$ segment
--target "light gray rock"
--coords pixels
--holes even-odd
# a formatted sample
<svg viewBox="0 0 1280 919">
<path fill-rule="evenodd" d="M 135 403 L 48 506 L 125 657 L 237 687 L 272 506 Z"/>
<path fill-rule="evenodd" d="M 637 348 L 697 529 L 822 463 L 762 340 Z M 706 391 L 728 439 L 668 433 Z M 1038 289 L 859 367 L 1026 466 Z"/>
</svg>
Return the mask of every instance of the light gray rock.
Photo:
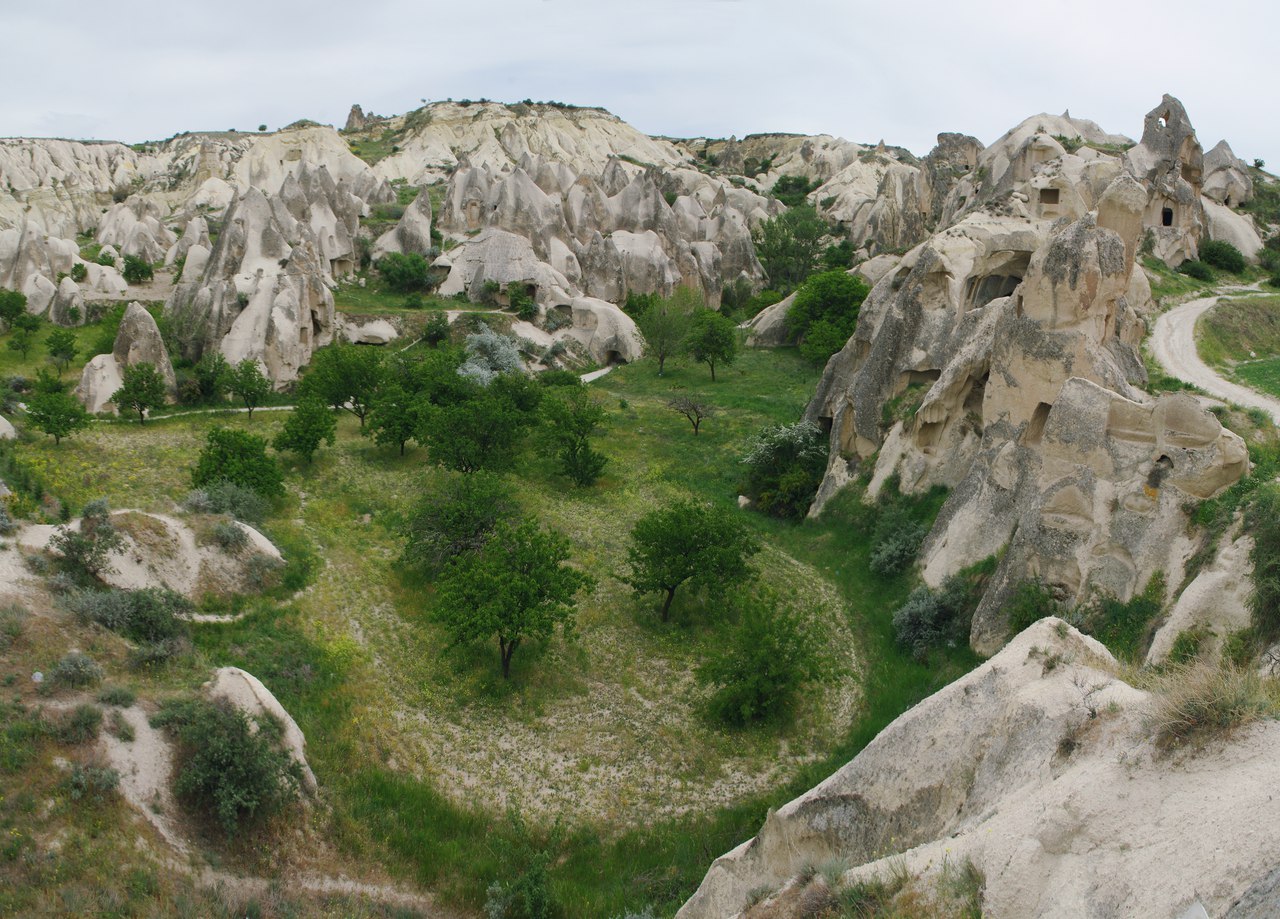
<svg viewBox="0 0 1280 919">
<path fill-rule="evenodd" d="M 283 747 L 301 770 L 303 787 L 311 794 L 317 790 L 316 778 L 307 761 L 305 750 L 305 737 L 295 721 L 262 682 L 247 672 L 235 667 L 224 667 L 216 670 L 211 681 L 203 687 L 210 699 L 224 699 L 251 716 L 264 716 L 276 720 L 283 727 Z"/>
</svg>

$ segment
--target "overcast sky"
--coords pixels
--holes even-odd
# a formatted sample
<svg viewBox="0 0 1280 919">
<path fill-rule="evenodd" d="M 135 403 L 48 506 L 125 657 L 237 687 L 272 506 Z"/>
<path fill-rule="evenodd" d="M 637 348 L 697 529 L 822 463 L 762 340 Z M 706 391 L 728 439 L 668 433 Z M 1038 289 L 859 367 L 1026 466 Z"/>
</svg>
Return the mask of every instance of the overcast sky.
<svg viewBox="0 0 1280 919">
<path fill-rule="evenodd" d="M 184 130 L 276 128 L 303 117 L 341 126 L 353 101 L 378 114 L 395 114 L 436 99 L 554 100 L 605 107 L 647 133 L 683 136 L 728 136 L 770 131 L 829 133 L 864 142 L 887 141 L 924 154 L 939 131 L 960 131 L 988 144 L 1023 118 L 1043 111 L 1089 117 L 1111 132 L 1140 136 L 1143 117 L 1167 91 L 1183 100 L 1206 150 L 1225 136 L 1239 156 L 1280 168 L 1280 121 L 1275 100 L 1280 81 L 1280 6 L 1255 0 L 1076 0 L 1072 3 L 964 0 L 865 3 L 860 0 L 363 0 L 224 0 L 201 4 L 127 0 L 49 4 L 4 0 L 0 15 L 7 81 L 0 98 L 0 135 L 64 136 L 135 141 L 163 138 Z"/>
</svg>

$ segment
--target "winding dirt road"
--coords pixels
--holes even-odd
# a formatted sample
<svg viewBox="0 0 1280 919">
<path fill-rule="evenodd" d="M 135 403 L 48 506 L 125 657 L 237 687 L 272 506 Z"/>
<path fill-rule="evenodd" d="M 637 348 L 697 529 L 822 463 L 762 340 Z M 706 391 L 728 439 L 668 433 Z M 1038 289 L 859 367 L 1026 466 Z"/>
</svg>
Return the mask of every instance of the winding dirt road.
<svg viewBox="0 0 1280 919">
<path fill-rule="evenodd" d="M 1198 386 L 1210 395 L 1250 408 L 1258 408 L 1268 413 L 1275 422 L 1280 423 L 1280 401 L 1224 378 L 1200 358 L 1195 344 L 1195 326 L 1199 317 L 1218 303 L 1223 297 L 1247 293 L 1249 289 L 1240 289 L 1193 300 L 1176 307 L 1159 316 L 1149 340 L 1152 355 L 1168 375 Z"/>
</svg>

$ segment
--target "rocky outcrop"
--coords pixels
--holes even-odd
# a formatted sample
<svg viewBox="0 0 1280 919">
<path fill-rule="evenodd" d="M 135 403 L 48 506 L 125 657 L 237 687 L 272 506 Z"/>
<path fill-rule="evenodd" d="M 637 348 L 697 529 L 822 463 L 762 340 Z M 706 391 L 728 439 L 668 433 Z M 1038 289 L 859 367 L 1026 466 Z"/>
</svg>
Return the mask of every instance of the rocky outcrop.
<svg viewBox="0 0 1280 919">
<path fill-rule="evenodd" d="M 91 414 L 114 409 L 109 400 L 123 384 L 123 368 L 146 362 L 153 365 L 159 373 L 171 400 L 177 395 L 176 377 L 164 342 L 154 318 L 140 303 L 134 302 L 127 307 L 110 354 L 97 355 L 86 364 L 75 392 L 77 397 Z"/>
<path fill-rule="evenodd" d="M 212 679 L 202 688 L 211 699 L 224 699 L 252 717 L 267 717 L 278 722 L 283 730 L 282 740 L 284 748 L 300 770 L 304 789 L 313 794 L 317 787 L 315 776 L 306 760 L 305 749 L 305 737 L 295 721 L 262 682 L 247 672 L 235 667 L 224 667 L 216 670 Z"/>
<path fill-rule="evenodd" d="M 1222 140 L 1203 156 L 1203 177 L 1202 192 L 1209 199 L 1228 208 L 1238 207 L 1252 200 L 1254 193 L 1254 184 L 1247 165 L 1234 154 L 1227 141 Z"/>
<path fill-rule="evenodd" d="M 1280 774 L 1280 724 L 1268 720 L 1178 762 L 1176 769 L 1155 745 L 1148 713 L 1155 698 L 1119 680 L 1115 662 L 1103 646 L 1053 618 L 1031 626 L 990 661 L 900 716 L 854 759 L 816 787 L 769 814 L 758 835 L 715 861 L 699 889 L 677 914 L 679 919 L 803 915 L 784 911 L 747 913 L 748 894 L 763 887 L 777 890 L 806 867 L 840 860 L 854 867 L 843 878 L 849 883 L 888 875 L 891 863 L 910 874 L 935 880 L 945 867 L 971 862 L 982 875 L 982 914 L 991 917 L 1226 915 L 1236 901 L 1262 888 L 1280 858 L 1280 835 L 1257 829 L 1257 817 Z"/>
<path fill-rule="evenodd" d="M 122 256 L 133 256 L 149 263 L 164 261 L 167 251 L 178 241 L 164 222 L 169 216 L 166 208 L 151 196 L 133 195 L 125 201 L 115 206 L 102 215 L 95 240 L 102 245 L 110 245 Z"/>
<path fill-rule="evenodd" d="M 1182 103 L 1166 94 L 1159 105 L 1146 115 L 1141 142 L 1126 153 L 1128 171 L 1147 187 L 1149 196 L 1144 222 L 1154 237 L 1156 255 L 1172 265 L 1196 256 L 1205 223 L 1201 196 L 1204 174 L 1204 156 Z"/>
<path fill-rule="evenodd" d="M 374 246 L 372 256 L 375 261 L 388 253 L 398 253 L 428 255 L 433 251 L 431 236 L 432 226 L 432 214 L 430 198 L 423 188 L 406 209 L 396 226 L 378 238 Z"/>
</svg>

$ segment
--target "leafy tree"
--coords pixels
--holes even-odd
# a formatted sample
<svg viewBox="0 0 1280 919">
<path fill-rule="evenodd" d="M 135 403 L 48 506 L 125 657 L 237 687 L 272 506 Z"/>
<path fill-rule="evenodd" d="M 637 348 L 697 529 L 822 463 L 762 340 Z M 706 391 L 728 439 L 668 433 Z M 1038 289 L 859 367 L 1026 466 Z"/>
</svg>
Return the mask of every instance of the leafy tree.
<svg viewBox="0 0 1280 919">
<path fill-rule="evenodd" d="M 5 324 L 7 328 L 12 328 L 15 319 L 26 312 L 27 297 L 19 291 L 6 289 L 0 289 L 0 318 Z"/>
<path fill-rule="evenodd" d="M 35 342 L 37 333 L 41 326 L 41 321 L 39 317 L 23 311 L 9 322 L 12 335 L 7 346 L 12 350 L 20 353 L 25 361 Z"/>
<path fill-rule="evenodd" d="M 402 293 L 427 290 L 430 286 L 430 265 L 422 255 L 415 253 L 390 253 L 378 259 L 375 266 L 381 275 L 385 283 L 391 290 Z"/>
<path fill-rule="evenodd" d="M 673 410 L 684 415 L 691 424 L 695 436 L 699 434 L 700 425 L 704 419 L 711 417 L 716 413 L 713 406 L 694 397 L 686 396 L 681 396 L 668 401 L 667 406 Z"/>
<path fill-rule="evenodd" d="M 649 355 L 658 360 L 658 376 L 663 376 L 666 360 L 680 350 L 688 333 L 694 311 L 703 308 L 702 298 L 690 288 L 681 287 L 677 289 L 671 298 L 654 300 L 650 305 L 637 315 L 637 326 L 647 344 Z"/>
<path fill-rule="evenodd" d="M 512 464 L 530 420 L 527 414 L 515 407 L 501 392 L 477 388 L 472 398 L 440 405 L 429 406 L 423 411 L 419 440 L 428 444 L 432 457 L 437 463 L 468 474 L 483 469 L 498 471 L 509 468 Z"/>
<path fill-rule="evenodd" d="M 827 228 L 811 206 L 803 205 L 791 208 L 779 216 L 762 222 L 753 235 L 757 256 L 770 280 L 771 286 L 785 293 L 792 290 L 811 273 L 822 250 L 821 240 Z"/>
<path fill-rule="evenodd" d="M 753 499 L 759 509 L 772 516 L 797 519 L 805 514 L 825 473 L 828 451 L 827 441 L 820 428 L 808 420 L 793 424 L 767 427 L 759 433 L 742 461 L 747 470 L 741 492 Z"/>
<path fill-rule="evenodd" d="M 53 329 L 46 340 L 46 347 L 51 359 L 61 374 L 74 359 L 79 351 L 75 334 L 67 329 Z"/>
<path fill-rule="evenodd" d="M 71 385 L 64 381 L 57 375 L 45 368 L 39 368 L 35 381 L 31 383 L 31 391 L 36 394 L 59 393 L 67 393 Z"/>
<path fill-rule="evenodd" d="M 713 715 L 730 726 L 739 727 L 780 718 L 790 710 L 806 685 L 831 678 L 836 671 L 825 649 L 825 638 L 814 617 L 789 608 L 773 596 L 762 598 L 739 596 L 736 601 L 738 620 L 721 649 L 697 670 L 698 681 L 714 688 L 709 703 Z"/>
<path fill-rule="evenodd" d="M 1229 242 L 1222 240 L 1212 240 L 1201 243 L 1199 252 L 1201 261 L 1213 267 L 1236 274 L 1240 274 L 1245 270 L 1246 264 L 1244 257 L 1240 250 Z"/>
<path fill-rule="evenodd" d="M 126 409 L 138 412 L 140 423 L 144 424 L 147 412 L 165 404 L 166 394 L 164 381 L 154 365 L 148 362 L 142 362 L 122 368 L 122 387 L 113 394 L 110 401 L 122 410 Z"/>
<path fill-rule="evenodd" d="M 486 326 L 476 333 L 467 336 L 465 345 L 467 358 L 458 370 L 459 374 L 483 386 L 487 386 L 497 377 L 524 372 L 525 367 L 517 342 L 512 338 L 495 332 Z"/>
<path fill-rule="evenodd" d="M 64 392 L 46 392 L 33 395 L 27 404 L 27 417 L 34 427 L 44 433 L 54 437 L 56 446 L 61 439 L 87 428 L 93 420 L 78 400 Z"/>
<path fill-rule="evenodd" d="M 272 443 L 275 450 L 296 452 L 305 462 L 310 463 L 315 452 L 324 441 L 333 446 L 336 436 L 336 419 L 329 407 L 312 393 L 300 399 Z"/>
<path fill-rule="evenodd" d="M 827 246 L 823 251 L 821 260 L 824 270 L 847 270 L 853 265 L 854 249 L 852 239 L 844 238 L 838 243 Z"/>
<path fill-rule="evenodd" d="M 594 582 L 588 575 L 567 566 L 570 541 L 560 534 L 541 530 L 533 520 L 512 526 L 503 522 L 478 554 L 461 558 L 450 566 L 440 582 L 436 617 L 450 632 L 456 643 L 498 638 L 503 678 L 509 678 L 511 657 L 525 641 L 549 638 L 557 625 L 567 632 L 572 630 L 576 594 Z"/>
<path fill-rule="evenodd" d="M 628 558 L 631 574 L 623 579 L 638 593 L 662 592 L 664 596 L 660 610 L 661 621 L 668 622 L 671 604 L 678 588 L 686 582 L 716 594 L 750 577 L 748 560 L 760 547 L 743 525 L 722 509 L 690 500 L 676 500 L 641 517 L 632 529 Z"/>
<path fill-rule="evenodd" d="M 301 391 L 314 393 L 334 408 L 348 411 L 359 418 L 362 429 L 373 400 L 383 379 L 382 352 L 377 348 L 347 344 L 336 344 L 315 353 L 311 366 L 302 383 Z"/>
<path fill-rule="evenodd" d="M 589 439 L 606 417 L 605 409 L 593 398 L 584 385 L 568 388 L 563 397 L 547 399 L 544 409 L 548 423 L 545 428 L 551 441 L 557 449 L 563 472 L 578 486 L 590 486 L 598 479 L 608 461 L 607 457 L 592 448 Z"/>
<path fill-rule="evenodd" d="M 447 314 L 443 312 L 435 312 L 425 323 L 423 329 L 423 337 L 431 347 L 437 347 L 440 343 L 449 340 L 450 326 Z"/>
<path fill-rule="evenodd" d="M 220 403 L 230 390 L 234 374 L 233 369 L 219 350 L 207 351 L 194 366 L 193 371 L 201 402 L 208 403 Z"/>
<path fill-rule="evenodd" d="M 124 540 L 111 522 L 109 507 L 104 499 L 98 499 L 88 503 L 84 508 L 78 530 L 66 525 L 58 527 L 49 541 L 49 546 L 62 555 L 64 564 L 76 575 L 92 579 L 111 570 L 109 560 L 110 554 L 124 549 Z"/>
<path fill-rule="evenodd" d="M 790 208 L 798 207 L 804 205 L 807 195 L 818 188 L 821 183 L 811 182 L 804 177 L 791 175 L 780 177 L 771 189 L 772 196 L 776 198 Z"/>
<path fill-rule="evenodd" d="M 516 517 L 518 509 L 509 489 L 499 477 L 487 472 L 479 471 L 470 475 L 452 475 L 436 480 L 420 500 L 408 523 L 407 542 L 402 559 L 408 565 L 430 571 L 437 570 L 456 558 L 481 551 L 501 521 Z"/>
<path fill-rule="evenodd" d="M 693 316 L 686 342 L 690 354 L 696 361 L 708 364 L 711 374 L 711 380 L 715 381 L 715 368 L 717 363 L 725 365 L 732 364 L 736 358 L 738 349 L 736 328 L 733 321 L 713 310 L 703 309 Z"/>
<path fill-rule="evenodd" d="M 227 380 L 228 387 L 245 405 L 249 419 L 251 420 L 253 410 L 265 400 L 272 389 L 270 380 L 263 374 L 256 361 L 246 358 L 231 368 Z"/>
<path fill-rule="evenodd" d="M 199 488 L 225 481 L 250 489 L 267 498 L 281 497 L 284 493 L 283 474 L 278 462 L 266 453 L 267 444 L 264 438 L 240 430 L 214 427 L 207 434 L 206 443 L 199 456 L 192 474 L 193 487 Z"/>
<path fill-rule="evenodd" d="M 861 305 L 870 291 L 863 279 L 841 270 L 835 270 L 812 275 L 801 284 L 787 313 L 786 324 L 790 334 L 802 339 L 801 353 L 815 363 L 825 363 L 830 356 L 841 349 L 854 332 Z"/>
<path fill-rule="evenodd" d="M 122 275 L 127 284 L 133 285 L 151 281 L 154 276 L 154 269 L 150 263 L 135 255 L 124 255 L 123 262 Z"/>
<path fill-rule="evenodd" d="M 378 445 L 393 445 L 398 447 L 401 457 L 405 454 L 406 443 L 417 435 L 420 425 L 420 407 L 417 399 L 396 382 L 385 382 L 379 389 L 371 404 L 369 414 L 369 426 L 365 433 L 370 434 Z"/>
</svg>

